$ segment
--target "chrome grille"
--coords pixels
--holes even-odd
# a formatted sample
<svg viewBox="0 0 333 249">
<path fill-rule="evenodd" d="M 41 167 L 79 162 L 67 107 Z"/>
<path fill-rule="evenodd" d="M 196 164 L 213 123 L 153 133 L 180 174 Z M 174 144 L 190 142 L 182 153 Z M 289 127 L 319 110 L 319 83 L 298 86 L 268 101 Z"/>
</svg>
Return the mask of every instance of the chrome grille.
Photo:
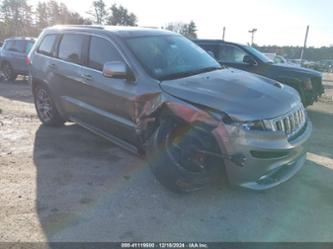
<svg viewBox="0 0 333 249">
<path fill-rule="evenodd" d="M 303 128 L 306 122 L 306 116 L 304 108 L 302 104 L 298 106 L 289 113 L 283 116 L 265 122 L 266 124 L 269 123 L 269 125 L 273 131 L 281 131 L 285 133 L 286 135 L 291 136 L 295 134 Z"/>
</svg>

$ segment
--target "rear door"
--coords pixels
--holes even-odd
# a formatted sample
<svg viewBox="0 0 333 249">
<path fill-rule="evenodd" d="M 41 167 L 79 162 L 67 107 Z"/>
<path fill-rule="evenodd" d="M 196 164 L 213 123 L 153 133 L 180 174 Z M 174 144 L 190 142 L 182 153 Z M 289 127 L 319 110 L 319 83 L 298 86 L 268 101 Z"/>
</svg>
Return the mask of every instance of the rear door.
<svg viewBox="0 0 333 249">
<path fill-rule="evenodd" d="M 83 63 L 83 59 L 82 55 L 83 47 L 88 37 L 87 35 L 66 32 L 61 37 L 57 45 L 56 59 L 51 60 L 51 62 L 48 66 L 52 72 L 50 82 L 60 101 L 63 108 L 70 119 L 82 119 L 81 105 L 80 104 L 86 93 L 80 92 L 81 86 L 84 83 L 81 76 L 81 64 Z"/>
<path fill-rule="evenodd" d="M 84 67 L 82 67 L 82 78 L 85 83 L 81 85 L 80 92 L 84 94 L 81 99 L 86 106 L 86 109 L 89 113 L 87 122 L 101 130 L 113 136 L 121 139 L 131 144 L 137 144 L 137 139 L 133 117 L 134 106 L 133 102 L 137 89 L 137 85 L 125 79 L 115 78 L 108 78 L 102 75 L 103 66 L 106 62 L 115 61 L 121 61 L 125 63 L 124 59 L 112 41 L 108 37 L 91 36 L 89 42 L 86 52 L 86 62 Z"/>
</svg>

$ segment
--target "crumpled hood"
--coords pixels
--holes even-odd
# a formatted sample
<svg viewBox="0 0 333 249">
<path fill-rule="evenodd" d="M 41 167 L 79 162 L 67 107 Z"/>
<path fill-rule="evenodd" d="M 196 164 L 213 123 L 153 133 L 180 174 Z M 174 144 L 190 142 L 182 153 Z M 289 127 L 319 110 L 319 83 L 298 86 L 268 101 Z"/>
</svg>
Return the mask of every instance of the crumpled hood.
<svg viewBox="0 0 333 249">
<path fill-rule="evenodd" d="M 288 86 L 283 85 L 264 77 L 234 69 L 223 69 L 184 78 L 180 79 L 164 81 L 160 84 L 163 91 L 182 100 L 195 104 L 211 108 L 215 110 L 221 111 L 238 120 L 247 121 L 266 119 L 277 117 L 286 113 L 300 103 L 300 99 L 297 91 Z"/>
</svg>

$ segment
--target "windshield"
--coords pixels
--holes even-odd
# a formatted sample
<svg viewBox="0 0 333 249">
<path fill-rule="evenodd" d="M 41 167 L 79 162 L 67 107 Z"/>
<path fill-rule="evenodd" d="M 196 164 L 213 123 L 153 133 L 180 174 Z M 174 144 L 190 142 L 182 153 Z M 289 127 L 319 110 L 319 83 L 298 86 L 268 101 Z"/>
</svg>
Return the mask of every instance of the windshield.
<svg viewBox="0 0 333 249">
<path fill-rule="evenodd" d="M 148 73 L 155 79 L 162 80 L 172 79 L 184 77 L 221 68 L 218 62 L 198 46 L 189 40 L 179 35 L 167 35 L 162 36 L 156 36 L 142 37 L 128 38 L 127 43 L 130 49 Z"/>
<path fill-rule="evenodd" d="M 250 46 L 246 46 L 246 49 L 252 54 L 262 61 L 264 63 L 273 63 L 273 61 L 264 54 L 256 49 Z"/>
</svg>

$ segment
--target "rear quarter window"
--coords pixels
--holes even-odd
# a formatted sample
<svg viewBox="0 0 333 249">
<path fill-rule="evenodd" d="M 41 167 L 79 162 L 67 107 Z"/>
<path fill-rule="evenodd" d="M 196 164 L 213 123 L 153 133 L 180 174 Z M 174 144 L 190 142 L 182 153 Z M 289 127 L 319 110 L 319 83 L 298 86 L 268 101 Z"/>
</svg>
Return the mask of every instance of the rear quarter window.
<svg viewBox="0 0 333 249">
<path fill-rule="evenodd" d="M 53 54 L 53 49 L 55 41 L 56 41 L 57 35 L 48 35 L 44 37 L 37 51 L 42 54 L 49 56 L 52 56 Z M 29 43 L 27 47 L 27 48 L 29 47 Z M 31 48 L 31 47 L 29 48 L 30 50 Z"/>
</svg>

